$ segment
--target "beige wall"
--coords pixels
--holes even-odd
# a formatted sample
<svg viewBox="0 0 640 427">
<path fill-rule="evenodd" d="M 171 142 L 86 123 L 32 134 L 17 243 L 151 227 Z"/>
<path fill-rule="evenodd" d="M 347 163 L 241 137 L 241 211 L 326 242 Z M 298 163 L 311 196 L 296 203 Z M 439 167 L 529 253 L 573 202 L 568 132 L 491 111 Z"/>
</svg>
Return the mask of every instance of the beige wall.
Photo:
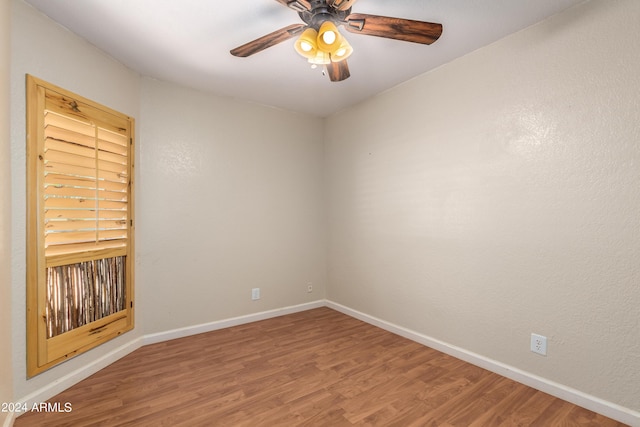
<svg viewBox="0 0 640 427">
<path fill-rule="evenodd" d="M 15 396 L 23 398 L 91 364 L 145 335 L 324 299 L 326 278 L 322 178 L 322 120 L 302 115 L 199 93 L 139 76 L 19 0 L 13 0 L 12 97 L 11 129 L 13 209 L 13 366 Z M 25 375 L 25 260 L 25 169 L 24 76 L 26 72 L 135 117 L 137 129 L 136 198 L 136 330 L 26 381 Z M 261 287 L 261 300 L 251 301 L 251 288 Z M 313 283 L 313 293 L 306 292 L 308 282 Z"/>
<path fill-rule="evenodd" d="M 264 107 L 200 93 L 140 77 L 18 0 L 13 0 L 11 60 L 11 163 L 5 146 L 0 146 L 0 172 L 11 171 L 11 212 L 7 208 L 8 179 L 0 181 L 0 250 L 4 250 L 10 233 L 11 264 L 6 270 L 0 264 L 0 286 L 11 270 L 11 307 L 1 298 L 0 313 L 12 312 L 13 332 L 10 346 L 0 346 L 0 362 L 13 357 L 13 394 L 7 381 L 0 388 L 0 399 L 20 398 L 56 382 L 112 350 L 147 334 L 306 302 L 325 297 L 355 309 L 638 411 L 640 374 L 640 328 L 638 280 L 640 185 L 638 137 L 639 29 L 640 3 L 630 0 L 590 2 L 415 79 L 326 121 Z M 25 243 L 24 74 L 28 72 L 137 118 L 137 330 L 30 380 L 25 379 L 24 307 Z M 549 336 L 549 356 L 537 356 L 528 351 L 531 331 Z M 262 300 L 250 301 L 252 287 L 262 288 Z M 328 193 L 328 225 L 323 220 L 324 193 Z M 328 270 L 325 265 L 324 231 L 328 231 Z M 8 334 L 8 323 L 2 322 L 0 340 Z M 306 294 L 306 282 L 314 283 L 314 294 Z M 325 167 L 326 188 L 320 180 Z M 9 11 L 0 7 L 0 19 Z"/>
<path fill-rule="evenodd" d="M 328 119 L 326 129 L 326 171 L 329 200 L 329 300 L 631 409 L 640 410 L 640 178 L 640 25 L 640 1 L 594 1 L 575 8 L 446 65 Z M 531 332 L 549 337 L 547 358 L 528 351 Z"/>
<path fill-rule="evenodd" d="M 137 190 L 138 239 L 137 248 L 138 273 L 145 283 L 138 293 L 139 318 L 148 334 L 323 299 L 326 275 L 322 190 L 322 120 L 271 108 L 207 95 L 145 78 L 142 85 L 142 116 L 140 122 L 140 159 L 138 170 L 142 171 Z M 253 287 L 261 287 L 261 299 L 253 302 L 250 297 Z M 314 293 L 307 293 L 307 282 L 313 283 Z"/>
<path fill-rule="evenodd" d="M 26 380 L 25 337 L 25 214 L 26 210 L 25 165 L 25 73 L 30 74 L 77 93 L 134 117 L 139 117 L 139 76 L 59 25 L 54 23 L 21 0 L 12 0 L 11 72 L 11 115 L 12 245 L 13 369 L 15 398 L 22 398 L 46 386 L 52 385 L 61 378 L 89 364 L 140 335 L 137 329 L 85 354 L 73 359 L 30 380 Z"/>
<path fill-rule="evenodd" d="M 10 55 L 10 0 L 0 0 L 0 402 L 13 402 L 13 388 L 11 325 L 11 230 L 11 170 L 9 136 L 10 99 L 9 95 L 10 79 L 9 61 Z M 0 412 L 0 425 L 2 425 L 7 414 Z"/>
</svg>

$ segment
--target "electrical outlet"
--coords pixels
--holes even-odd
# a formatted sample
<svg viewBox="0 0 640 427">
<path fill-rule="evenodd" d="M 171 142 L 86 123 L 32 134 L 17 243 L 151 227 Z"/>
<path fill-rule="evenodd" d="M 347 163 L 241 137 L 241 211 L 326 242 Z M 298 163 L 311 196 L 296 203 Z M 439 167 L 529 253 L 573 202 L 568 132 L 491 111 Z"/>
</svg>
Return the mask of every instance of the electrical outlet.
<svg viewBox="0 0 640 427">
<path fill-rule="evenodd" d="M 259 300 L 260 298 L 260 288 L 254 288 L 253 287 L 251 296 L 252 300 Z"/>
<path fill-rule="evenodd" d="M 531 336 L 531 351 L 538 354 L 546 356 L 547 352 L 547 337 L 540 335 L 532 333 Z"/>
<path fill-rule="evenodd" d="M 311 282 L 310 281 L 307 285 L 307 291 L 308 293 L 312 293 L 313 291 L 313 287 Z"/>
</svg>

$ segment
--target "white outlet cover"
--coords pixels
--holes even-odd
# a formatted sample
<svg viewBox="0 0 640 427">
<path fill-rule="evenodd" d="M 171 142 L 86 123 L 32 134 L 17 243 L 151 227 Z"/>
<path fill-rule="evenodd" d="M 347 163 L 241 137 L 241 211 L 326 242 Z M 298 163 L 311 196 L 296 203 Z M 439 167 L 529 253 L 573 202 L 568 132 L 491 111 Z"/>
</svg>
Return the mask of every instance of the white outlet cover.
<svg viewBox="0 0 640 427">
<path fill-rule="evenodd" d="M 259 300 L 260 298 L 260 288 L 253 288 L 252 291 L 252 300 Z"/>
<path fill-rule="evenodd" d="M 538 334 L 532 333 L 531 336 L 531 351 L 538 354 L 546 356 L 547 354 L 547 337 Z"/>
</svg>

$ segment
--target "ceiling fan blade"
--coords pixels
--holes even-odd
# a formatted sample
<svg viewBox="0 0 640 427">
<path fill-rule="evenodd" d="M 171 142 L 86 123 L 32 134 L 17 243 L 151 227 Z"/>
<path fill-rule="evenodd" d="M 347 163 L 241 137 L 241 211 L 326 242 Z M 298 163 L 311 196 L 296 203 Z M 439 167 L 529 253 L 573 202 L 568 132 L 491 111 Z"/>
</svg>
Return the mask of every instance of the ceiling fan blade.
<svg viewBox="0 0 640 427">
<path fill-rule="evenodd" d="M 283 5 L 292 9 L 298 12 L 302 12 L 311 10 L 311 6 L 308 0 L 275 0 L 277 1 Z"/>
<path fill-rule="evenodd" d="M 440 24 L 397 18 L 365 14 L 350 14 L 346 20 L 345 29 L 350 32 L 418 43 L 425 44 L 430 44 L 436 41 L 440 36 L 442 32 L 442 25 Z"/>
<path fill-rule="evenodd" d="M 273 32 L 243 45 L 235 48 L 230 51 L 231 54 L 238 57 L 247 57 L 294 37 L 301 32 L 307 26 L 304 24 L 293 24 Z"/>
<path fill-rule="evenodd" d="M 328 0 L 329 6 L 341 11 L 347 10 L 352 7 L 356 0 Z"/>
<path fill-rule="evenodd" d="M 331 62 L 326 65 L 327 72 L 331 81 L 334 82 L 342 81 L 350 77 L 350 74 L 347 62 L 348 61 L 344 60 L 339 62 Z"/>
</svg>

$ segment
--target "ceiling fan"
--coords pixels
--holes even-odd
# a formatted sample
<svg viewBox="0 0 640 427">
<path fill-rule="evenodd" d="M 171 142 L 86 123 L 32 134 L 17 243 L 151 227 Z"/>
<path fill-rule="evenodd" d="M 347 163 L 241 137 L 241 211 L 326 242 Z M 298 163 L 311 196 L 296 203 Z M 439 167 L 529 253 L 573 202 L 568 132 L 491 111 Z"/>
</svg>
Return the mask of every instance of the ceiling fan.
<svg viewBox="0 0 640 427">
<path fill-rule="evenodd" d="M 350 33 L 369 35 L 423 44 L 431 44 L 439 38 L 442 32 L 442 24 L 367 14 L 350 13 L 355 0 L 275 0 L 297 12 L 304 23 L 290 25 L 231 50 L 231 54 L 238 57 L 247 57 L 299 35 L 295 45 L 296 51 L 314 66 L 323 65 L 332 82 L 346 80 L 351 75 L 346 60 L 353 50 L 346 39 L 339 33 L 337 26 L 342 26 Z"/>
</svg>

